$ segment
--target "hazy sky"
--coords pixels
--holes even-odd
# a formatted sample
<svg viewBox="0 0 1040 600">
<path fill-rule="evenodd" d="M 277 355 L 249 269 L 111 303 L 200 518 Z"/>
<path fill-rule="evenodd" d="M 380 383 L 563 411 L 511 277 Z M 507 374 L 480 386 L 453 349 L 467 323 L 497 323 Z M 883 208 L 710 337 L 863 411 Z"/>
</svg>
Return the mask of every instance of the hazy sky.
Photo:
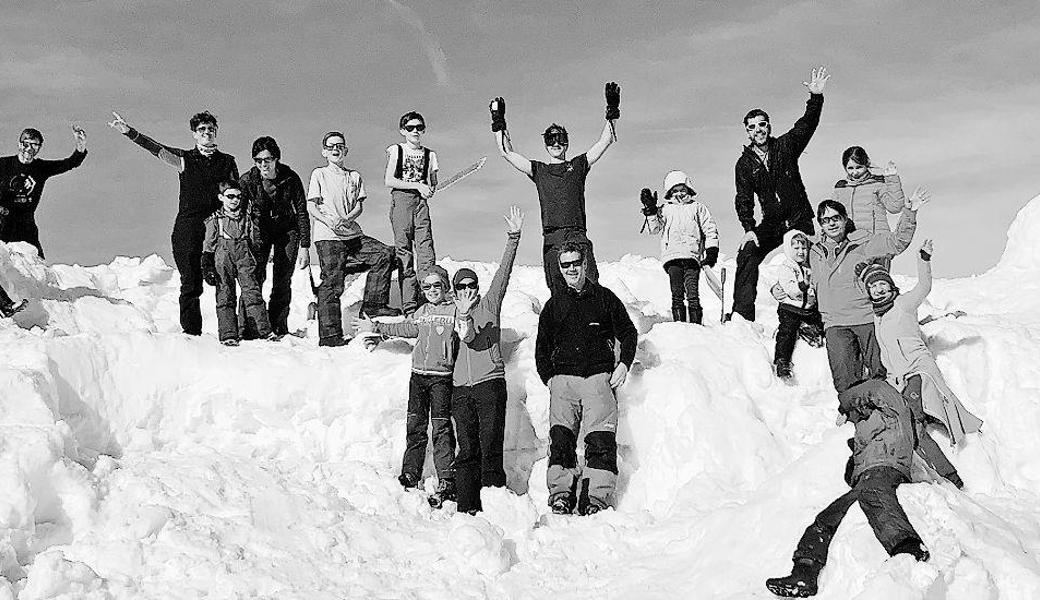
<svg viewBox="0 0 1040 600">
<path fill-rule="evenodd" d="M 283 147 L 283 159 L 305 178 L 322 162 L 319 145 L 325 130 L 346 131 L 352 164 L 365 178 L 370 196 L 360 222 L 368 234 L 390 243 L 388 191 L 381 185 L 385 146 L 398 141 L 397 118 L 408 110 L 419 110 L 428 118 L 428 145 L 439 152 L 442 177 L 487 154 L 487 167 L 431 202 L 438 255 L 497 261 L 504 241 L 501 214 L 514 202 L 530 214 L 519 261 L 532 265 L 541 260 L 535 186 L 496 156 L 486 104 L 496 94 L 507 98 L 507 118 L 516 149 L 533 159 L 546 157 L 538 134 L 553 120 L 570 129 L 572 156 L 590 146 L 603 126 L 603 82 L 616 79 L 623 87 L 619 141 L 591 171 L 587 190 L 590 236 L 601 259 L 613 260 L 627 253 L 658 255 L 658 239 L 640 234 L 639 188 L 659 186 L 667 170 L 686 169 L 721 228 L 723 254 L 733 255 L 741 233 L 733 206 L 733 167 L 745 140 L 740 118 L 753 106 L 768 110 L 776 133 L 785 132 L 802 112 L 807 95 L 801 83 L 817 63 L 831 71 L 820 127 L 801 160 L 803 176 L 814 205 L 843 177 L 839 154 L 849 145 L 864 145 L 877 165 L 896 160 L 908 194 L 918 183 L 930 186 L 935 199 L 922 215 L 918 236 L 936 238 L 936 271 L 941 277 L 984 271 L 998 259 L 1009 224 L 1020 207 L 1040 191 L 1037 109 L 1040 104 L 1040 11 L 1035 0 L 1016 2 L 636 2 L 605 0 L 589 2 L 251 0 L 237 1 L 82 0 L 4 3 L 0 32 L 1 152 L 13 154 L 21 128 L 34 125 L 45 133 L 44 158 L 64 157 L 74 148 L 69 122 L 84 124 L 91 152 L 82 168 L 49 181 L 37 219 L 51 261 L 93 264 L 120 255 L 170 254 L 169 236 L 177 202 L 177 174 L 104 125 L 115 108 L 135 127 L 172 146 L 191 147 L 187 119 L 204 108 L 219 116 L 221 148 L 250 168 L 249 145 L 258 135 L 273 135 Z"/>
</svg>

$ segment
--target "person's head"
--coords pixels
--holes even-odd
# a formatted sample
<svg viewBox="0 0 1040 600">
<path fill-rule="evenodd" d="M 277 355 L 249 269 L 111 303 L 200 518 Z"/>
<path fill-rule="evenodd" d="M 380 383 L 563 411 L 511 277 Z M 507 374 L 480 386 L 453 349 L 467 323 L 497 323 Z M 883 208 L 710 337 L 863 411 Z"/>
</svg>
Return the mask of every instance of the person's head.
<svg viewBox="0 0 1040 600">
<path fill-rule="evenodd" d="M 666 200 L 674 198 L 676 202 L 687 204 L 693 201 L 696 194 L 692 186 L 692 179 L 683 171 L 675 170 L 668 173 L 665 177 L 663 187 L 665 191 L 664 196 Z"/>
<path fill-rule="evenodd" d="M 452 283 L 456 296 L 466 290 L 473 290 L 477 295 L 479 301 L 479 282 L 476 272 L 468 268 L 461 268 L 457 270 L 452 279 Z"/>
<path fill-rule="evenodd" d="M 584 246 L 574 242 L 565 242 L 560 248 L 558 255 L 558 266 L 563 277 L 568 286 L 579 290 L 585 284 L 587 266 Z"/>
<path fill-rule="evenodd" d="M 441 266 L 436 265 L 425 271 L 421 274 L 420 287 L 427 301 L 434 304 L 438 304 L 447 300 L 449 288 L 449 280 L 447 272 Z"/>
<path fill-rule="evenodd" d="M 764 110 L 756 108 L 748 112 L 743 119 L 744 126 L 751 143 L 758 146 L 764 146 L 771 132 L 770 124 L 768 115 Z"/>
<path fill-rule="evenodd" d="M 791 237 L 790 243 L 791 251 L 791 258 L 800 264 L 804 264 L 808 257 L 810 245 L 808 237 L 800 231 Z"/>
<path fill-rule="evenodd" d="M 563 126 L 553 123 L 543 132 L 543 140 L 549 155 L 555 159 L 563 160 L 566 154 L 569 144 L 569 140 L 567 131 Z"/>
<path fill-rule="evenodd" d="M 269 136 L 263 136 L 256 139 L 252 145 L 252 155 L 255 165 L 264 179 L 274 179 L 277 172 L 277 165 L 281 156 L 280 149 L 275 139 Z"/>
<path fill-rule="evenodd" d="M 877 304 L 883 304 L 894 298 L 898 290 L 889 272 L 884 265 L 874 262 L 856 264 L 855 272 L 866 290 L 872 303 Z"/>
<path fill-rule="evenodd" d="M 345 140 L 344 134 L 338 131 L 330 131 L 323 136 L 322 145 L 322 155 L 326 158 L 329 163 L 342 166 L 348 151 Z"/>
<path fill-rule="evenodd" d="M 193 115 L 189 121 L 190 129 L 198 147 L 208 149 L 216 149 L 217 141 L 218 126 L 216 117 L 208 111 L 204 111 Z"/>
<path fill-rule="evenodd" d="M 426 126 L 424 118 L 419 112 L 411 111 L 404 114 L 400 120 L 400 133 L 405 139 L 409 143 L 416 146 L 421 145 L 421 139 L 426 130 Z"/>
<path fill-rule="evenodd" d="M 30 162 L 36 157 L 42 147 L 43 141 L 43 137 L 41 132 L 34 128 L 26 128 L 21 133 L 19 137 L 19 156 L 23 162 Z"/>
<path fill-rule="evenodd" d="M 832 199 L 826 199 L 818 205 L 817 214 L 817 218 L 823 232 L 828 238 L 837 241 L 843 241 L 849 233 L 854 230 L 854 224 L 848 219 L 846 207 L 843 204 Z"/>
<path fill-rule="evenodd" d="M 232 212 L 236 211 L 242 206 L 244 201 L 242 195 L 242 191 L 239 183 L 233 180 L 227 180 L 219 183 L 218 187 L 220 200 L 224 209 Z"/>
<path fill-rule="evenodd" d="M 849 180 L 859 180 L 865 177 L 869 174 L 870 160 L 866 152 L 862 147 L 857 146 L 853 146 L 846 149 L 842 155 L 842 164 L 846 171 Z"/>
</svg>

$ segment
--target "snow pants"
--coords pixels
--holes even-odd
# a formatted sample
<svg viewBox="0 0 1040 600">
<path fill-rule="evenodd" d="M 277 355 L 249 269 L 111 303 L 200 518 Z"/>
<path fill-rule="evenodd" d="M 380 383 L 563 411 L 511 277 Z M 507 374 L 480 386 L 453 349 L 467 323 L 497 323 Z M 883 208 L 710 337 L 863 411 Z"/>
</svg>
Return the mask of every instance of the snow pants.
<svg viewBox="0 0 1040 600">
<path fill-rule="evenodd" d="M 503 465 L 503 453 L 507 395 L 505 378 L 496 378 L 470 386 L 461 386 L 454 389 L 451 404 L 458 441 L 458 454 L 455 462 L 458 511 L 482 510 L 480 491 L 482 487 L 505 487 L 506 477 Z"/>
<path fill-rule="evenodd" d="M 392 190 L 391 197 L 390 219 L 394 235 L 395 252 L 400 265 L 399 282 L 401 289 L 402 311 L 405 315 L 415 311 L 421 301 L 417 281 L 417 272 L 425 272 L 435 265 L 436 260 L 428 202 L 416 192 L 409 190 Z"/>
<path fill-rule="evenodd" d="M 797 341 L 799 337 L 799 328 L 804 323 L 823 331 L 822 315 L 815 309 L 804 311 L 781 303 L 777 309 L 779 324 L 776 336 L 774 359 L 774 364 L 781 360 L 790 362 Z"/>
<path fill-rule="evenodd" d="M 902 393 L 912 414 L 918 443 L 918 452 L 930 466 L 942 477 L 947 478 L 957 471 L 937 443 L 931 438 L 926 429 L 928 417 L 923 408 L 922 391 L 922 381 L 920 375 L 915 375 L 908 379 Z"/>
<path fill-rule="evenodd" d="M 566 242 L 574 242 L 584 247 L 588 279 L 594 282 L 598 282 L 599 276 L 598 269 L 594 255 L 592 242 L 587 238 L 585 230 L 578 228 L 560 228 L 543 232 L 543 265 L 546 283 L 552 295 L 565 290 L 567 286 L 559 267 L 558 257 L 560 247 Z"/>
<path fill-rule="evenodd" d="M 555 374 L 550 380 L 550 432 L 549 459 L 547 477 L 550 504 L 560 497 L 568 498 L 572 507 L 576 504 L 579 512 L 592 503 L 603 509 L 609 505 L 615 488 L 618 473 L 616 435 L 618 419 L 618 406 L 614 391 L 609 384 L 610 373 L 602 373 L 587 377 Z M 578 466 L 576 451 L 578 436 L 581 431 L 585 431 L 585 468 Z"/>
<path fill-rule="evenodd" d="M 452 375 L 425 375 L 413 372 L 410 377 L 406 432 L 406 447 L 403 458 L 402 474 L 411 474 L 421 481 L 429 437 L 426 429 L 432 418 L 433 444 L 433 459 L 439 481 L 455 479 L 455 438 L 451 420 L 452 414 Z"/>
<path fill-rule="evenodd" d="M 272 331 L 281 336 L 289 333 L 287 322 L 291 300 L 291 282 L 299 249 L 299 233 L 295 229 L 263 235 L 264 242 L 256 251 L 257 266 L 255 276 L 262 291 L 267 275 L 267 263 L 273 252 L 272 267 L 272 284 L 267 308 Z M 240 324 L 241 338 L 252 339 L 258 337 L 258 332 L 251 328 L 245 319 Z M 246 315 L 244 297 L 240 313 Z"/>
<path fill-rule="evenodd" d="M 815 230 L 811 220 L 796 223 L 790 227 L 779 227 L 770 233 L 756 232 L 758 236 L 758 244 L 748 244 L 738 251 L 736 262 L 736 271 L 734 275 L 732 312 L 741 315 L 745 320 L 755 321 L 755 305 L 760 266 L 763 261 L 770 253 L 781 245 L 784 234 L 791 229 L 797 229 L 804 232 L 811 237 Z"/>
<path fill-rule="evenodd" d="M 699 298 L 699 288 L 700 264 L 696 259 L 674 259 L 665 263 L 664 268 L 669 278 L 671 294 L 671 307 L 674 321 L 686 321 L 701 324 L 703 313 Z"/>
<path fill-rule="evenodd" d="M 180 323 L 184 333 L 191 335 L 201 335 L 202 327 L 202 314 L 199 300 L 203 290 L 203 282 L 201 260 L 205 229 L 204 221 L 200 219 L 178 218 L 175 223 L 171 238 L 174 261 L 180 277 L 179 308 Z"/>
<path fill-rule="evenodd" d="M 827 562 L 829 546 L 843 518 L 854 503 L 858 502 L 879 542 L 891 556 L 897 546 L 908 540 L 921 541 L 899 502 L 896 492 L 897 487 L 906 481 L 905 476 L 894 468 L 881 466 L 869 469 L 862 474 L 852 489 L 823 509 L 804 533 L 793 556 L 794 561 L 810 560 L 822 566 Z"/>
<path fill-rule="evenodd" d="M 215 265 L 217 273 L 216 304 L 219 337 L 221 341 L 232 339 L 238 339 L 239 331 L 236 296 L 236 280 L 241 289 L 241 298 L 244 309 L 243 320 L 247 322 L 249 327 L 257 331 L 260 337 L 265 337 L 271 333 L 271 327 L 263 300 L 260 286 L 256 279 L 257 261 L 246 240 L 234 240 L 219 238 L 215 253 Z"/>
<path fill-rule="evenodd" d="M 848 326 L 832 326 L 825 329 L 825 338 L 829 364 L 835 389 L 840 394 L 856 383 L 865 379 L 885 378 L 886 371 L 881 362 L 881 352 L 877 341 L 873 322 L 867 324 Z"/>
<path fill-rule="evenodd" d="M 342 316 L 340 298 L 344 290 L 345 278 L 348 274 L 367 272 L 362 311 L 369 312 L 386 306 L 389 300 L 389 290 L 393 261 L 393 249 L 373 238 L 364 235 L 347 241 L 331 240 L 315 241 L 322 279 L 317 291 L 318 301 L 319 345 L 340 345 L 343 339 Z"/>
</svg>

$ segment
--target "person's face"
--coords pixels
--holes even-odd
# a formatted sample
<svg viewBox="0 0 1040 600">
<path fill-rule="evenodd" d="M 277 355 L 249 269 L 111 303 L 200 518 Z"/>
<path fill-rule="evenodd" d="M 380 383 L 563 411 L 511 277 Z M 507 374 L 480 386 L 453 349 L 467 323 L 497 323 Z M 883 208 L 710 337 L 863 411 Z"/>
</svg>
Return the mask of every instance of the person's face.
<svg viewBox="0 0 1040 600">
<path fill-rule="evenodd" d="M 339 136 L 334 136 L 327 139 L 324 143 L 322 154 L 329 162 L 339 165 L 343 165 L 348 149 L 343 138 Z"/>
<path fill-rule="evenodd" d="M 218 128 L 215 123 L 211 123 L 203 122 L 198 125 L 193 132 L 193 136 L 198 146 L 207 147 L 216 146 Z"/>
<path fill-rule="evenodd" d="M 554 139 L 551 143 L 546 145 L 546 149 L 548 153 L 552 158 L 561 160 L 565 157 L 568 147 L 568 142 L 558 139 Z"/>
<path fill-rule="evenodd" d="M 237 211 L 241 204 L 242 191 L 235 188 L 229 188 L 220 194 L 220 199 L 223 207 L 227 210 L 232 212 Z"/>
<path fill-rule="evenodd" d="M 42 146 L 42 141 L 38 139 L 23 134 L 19 140 L 20 147 L 19 154 L 21 158 L 24 162 L 30 162 L 37 156 Z"/>
<path fill-rule="evenodd" d="M 866 165 L 861 165 L 850 159 L 846 165 L 846 170 L 849 180 L 859 180 L 866 176 L 869 170 Z"/>
<path fill-rule="evenodd" d="M 803 238 L 796 238 L 791 245 L 793 255 L 796 262 L 803 263 L 806 261 L 808 254 L 808 244 Z"/>
<path fill-rule="evenodd" d="M 400 130 L 400 132 L 407 142 L 413 145 L 420 145 L 422 136 L 425 132 L 425 125 L 423 121 L 418 119 L 410 119 Z"/>
<path fill-rule="evenodd" d="M 684 204 L 690 203 L 694 200 L 694 196 L 686 185 L 682 184 L 678 184 L 669 189 L 669 196 L 677 202 Z"/>
<path fill-rule="evenodd" d="M 868 287 L 868 294 L 871 300 L 877 302 L 884 302 L 891 298 L 893 294 L 892 287 L 887 280 L 880 279 L 870 283 Z"/>
<path fill-rule="evenodd" d="M 421 289 L 427 300 L 431 303 L 438 303 L 442 302 L 445 296 L 445 291 L 443 281 L 436 274 L 431 274 L 421 281 Z"/>
<path fill-rule="evenodd" d="M 757 146 L 765 145 L 770 133 L 770 123 L 761 115 L 753 117 L 747 121 L 745 126 L 750 141 Z"/>
<path fill-rule="evenodd" d="M 476 299 L 479 300 L 479 286 L 476 280 L 467 277 L 458 281 L 455 285 L 456 296 L 466 290 L 472 290 L 477 294 Z"/>
<path fill-rule="evenodd" d="M 586 276 L 586 264 L 584 260 L 578 252 L 567 252 L 559 254 L 558 262 L 560 270 L 568 286 L 575 288 L 580 287 L 584 281 Z"/>
<path fill-rule="evenodd" d="M 832 208 L 828 207 L 821 216 L 819 220 L 822 230 L 827 237 L 836 241 L 842 241 L 846 236 L 846 219 Z"/>
<path fill-rule="evenodd" d="M 270 151 L 265 149 L 258 153 L 254 157 L 254 162 L 260 173 L 264 179 L 274 179 L 276 175 L 277 169 L 278 159 L 274 157 Z"/>
</svg>

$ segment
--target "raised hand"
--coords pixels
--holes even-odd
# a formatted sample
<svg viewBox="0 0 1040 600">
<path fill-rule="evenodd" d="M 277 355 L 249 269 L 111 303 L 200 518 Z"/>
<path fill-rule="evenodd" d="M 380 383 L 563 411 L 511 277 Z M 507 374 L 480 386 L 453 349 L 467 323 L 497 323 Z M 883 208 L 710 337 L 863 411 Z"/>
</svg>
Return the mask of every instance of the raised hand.
<svg viewBox="0 0 1040 600">
<path fill-rule="evenodd" d="M 524 214 L 519 207 L 514 205 L 510 207 L 509 214 L 505 215 L 504 218 L 507 224 L 507 234 L 519 234 L 522 229 L 524 218 Z"/>
<path fill-rule="evenodd" d="M 492 132 L 502 131 L 506 130 L 505 111 L 505 102 L 503 97 L 496 97 L 489 105 L 492 121 L 491 128 Z"/>
<path fill-rule="evenodd" d="M 658 209 L 658 195 L 656 191 L 652 192 L 649 188 L 643 188 L 640 193 L 640 200 L 643 205 L 642 212 L 645 216 L 651 216 L 657 213 Z"/>
<path fill-rule="evenodd" d="M 74 124 L 71 125 L 74 137 L 76 140 L 76 146 L 78 150 L 83 151 L 86 149 L 86 132 L 81 126 Z"/>
<path fill-rule="evenodd" d="M 616 83 L 610 82 L 605 85 L 606 112 L 605 117 L 609 122 L 620 118 L 620 109 L 619 111 L 621 87 Z"/>
<path fill-rule="evenodd" d="M 898 171 L 896 165 L 893 161 L 889 161 L 883 170 L 882 174 L 885 176 L 893 176 L 898 175 Z"/>
<path fill-rule="evenodd" d="M 125 135 L 129 132 L 131 128 L 119 114 L 113 111 L 112 114 L 115 118 L 115 119 L 107 124 L 114 129 Z"/>
<path fill-rule="evenodd" d="M 919 251 L 922 259 L 926 260 L 930 260 L 933 254 L 933 243 L 931 239 L 926 239 L 922 245 Z"/>
<path fill-rule="evenodd" d="M 925 204 L 931 200 L 931 195 L 928 189 L 923 186 L 918 186 L 911 195 L 906 199 L 905 206 L 908 209 L 916 212 Z"/>
<path fill-rule="evenodd" d="M 809 82 L 803 82 L 811 94 L 822 94 L 827 81 L 830 77 L 827 73 L 826 67 L 813 68 L 811 74 L 811 78 Z"/>
<path fill-rule="evenodd" d="M 457 291 L 454 302 L 457 308 L 458 312 L 464 314 L 469 313 L 477 301 L 478 290 L 470 288 L 465 288 L 465 289 Z"/>
</svg>

